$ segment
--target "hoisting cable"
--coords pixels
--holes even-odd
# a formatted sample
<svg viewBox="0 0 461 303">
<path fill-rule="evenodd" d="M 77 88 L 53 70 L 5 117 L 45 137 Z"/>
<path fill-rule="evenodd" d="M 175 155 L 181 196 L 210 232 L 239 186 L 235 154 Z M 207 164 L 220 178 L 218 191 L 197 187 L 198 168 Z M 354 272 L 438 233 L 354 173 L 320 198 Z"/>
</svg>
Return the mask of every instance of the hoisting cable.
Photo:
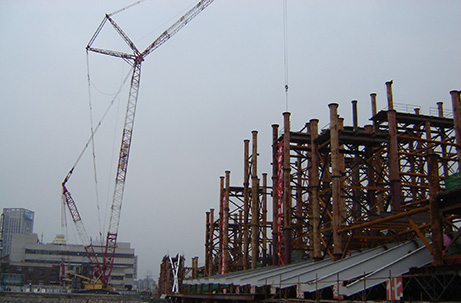
<svg viewBox="0 0 461 303">
<path fill-rule="evenodd" d="M 109 181 L 107 184 L 107 189 L 105 207 L 104 209 L 108 209 L 111 197 L 110 198 L 110 193 L 112 189 L 112 185 Z M 119 98 L 119 102 L 117 102 L 116 115 L 115 113 L 116 120 L 114 124 L 114 128 L 116 130 L 118 125 L 119 125 L 119 120 L 120 114 L 119 116 L 120 108 L 120 95 Z M 118 142 L 118 138 L 120 138 L 116 135 L 116 131 L 115 131 L 113 132 L 112 146 L 111 150 L 113 151 L 116 150 L 116 146 Z M 116 155 L 115 153 L 111 153 L 112 157 L 111 158 L 109 171 L 112 172 L 114 168 L 114 163 L 116 163 L 114 159 Z M 105 212 L 105 214 L 103 222 L 103 226 L 107 226 L 107 218 L 108 212 Z M 103 233 L 103 234 L 107 234 L 107 232 L 104 228 Z M 130 74 L 132 70 L 133 69 L 130 69 Z M 122 78 L 119 80 L 124 81 Z M 123 65 L 122 65 L 122 71 L 123 69 Z M 122 73 L 123 75 L 123 70 Z"/>
<path fill-rule="evenodd" d="M 108 15 L 108 16 L 112 16 L 121 12 L 127 9 L 137 5 L 146 0 L 138 0 L 140 1 L 136 1 L 136 2 L 129 5 L 125 7 L 115 11 L 109 14 Z"/>
<path fill-rule="evenodd" d="M 287 113 L 288 111 L 288 91 L 289 87 L 288 82 L 288 40 L 287 19 L 287 0 L 284 0 L 283 9 L 283 17 L 284 37 L 284 66 L 285 84 L 284 89 L 285 87 L 286 110 Z"/>
<path fill-rule="evenodd" d="M 163 23 L 148 33 L 144 35 L 135 41 L 135 42 L 139 42 L 150 36 L 154 33 L 159 31 L 159 29 L 164 29 L 167 24 L 171 24 L 173 20 L 177 20 L 179 16 L 183 16 L 186 12 L 190 10 L 193 7 L 190 7 L 186 8 L 177 14 L 173 16 Z"/>
<path fill-rule="evenodd" d="M 88 50 L 86 50 L 87 68 L 88 91 L 89 106 L 90 122 L 91 139 L 92 153 L 93 167 L 94 175 L 95 189 L 96 201 L 97 213 L 99 228 L 100 237 L 101 245 L 102 246 L 103 241 L 101 232 L 102 228 L 100 217 L 100 209 L 98 183 L 97 171 L 96 160 L 96 156 L 94 140 L 93 116 L 92 100 L 91 95 L 91 81 L 90 77 L 89 58 Z"/>
<path fill-rule="evenodd" d="M 131 69 L 127 74 L 122 83 L 114 98 L 113 98 L 103 114 L 101 118 L 94 129 L 94 130 L 90 137 L 84 146 L 77 159 L 72 167 L 66 176 L 63 182 L 63 184 L 67 183 L 67 182 L 73 173 L 74 170 L 76 166 L 79 162 L 98 130 L 107 114 L 108 114 L 109 110 L 114 103 L 115 101 L 118 97 L 123 87 L 129 78 L 130 78 L 132 71 Z"/>
</svg>

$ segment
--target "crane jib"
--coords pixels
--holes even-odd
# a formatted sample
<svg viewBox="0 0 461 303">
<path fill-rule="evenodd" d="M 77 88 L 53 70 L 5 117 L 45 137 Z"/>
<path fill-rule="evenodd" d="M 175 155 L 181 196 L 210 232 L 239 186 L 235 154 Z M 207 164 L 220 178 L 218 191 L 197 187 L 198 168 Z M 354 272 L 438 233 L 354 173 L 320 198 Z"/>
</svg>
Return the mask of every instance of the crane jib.
<svg viewBox="0 0 461 303">
<path fill-rule="evenodd" d="M 111 17 L 114 13 L 106 15 L 87 45 L 85 50 L 124 59 L 133 66 L 133 70 L 129 92 L 127 108 L 120 150 L 116 177 L 115 182 L 113 199 L 103 259 L 101 263 L 98 259 L 88 235 L 85 229 L 76 205 L 70 193 L 65 186 L 73 172 L 74 166 L 68 174 L 62 184 L 63 192 L 63 198 L 70 212 L 75 225 L 77 226 L 78 234 L 88 256 L 92 267 L 92 276 L 94 283 L 101 283 L 103 287 L 108 288 L 110 277 L 114 262 L 120 216 L 131 144 L 140 80 L 141 64 L 145 57 L 171 38 L 175 34 L 215 0 L 203 0 L 200 1 L 166 30 L 141 53 L 138 50 L 132 41 Z M 97 38 L 106 23 L 107 20 L 127 44 L 134 53 L 130 54 L 117 51 L 94 48 L 91 46 Z"/>
</svg>

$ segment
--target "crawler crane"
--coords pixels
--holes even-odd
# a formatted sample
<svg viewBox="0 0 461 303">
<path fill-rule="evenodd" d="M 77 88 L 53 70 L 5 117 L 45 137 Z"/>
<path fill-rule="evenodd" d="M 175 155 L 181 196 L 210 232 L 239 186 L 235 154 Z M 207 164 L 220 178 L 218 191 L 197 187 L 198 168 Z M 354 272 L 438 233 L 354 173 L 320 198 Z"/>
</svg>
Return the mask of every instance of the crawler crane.
<svg viewBox="0 0 461 303">
<path fill-rule="evenodd" d="M 114 261 L 121 208 L 122 204 L 133 130 L 140 80 L 141 64 L 148 55 L 168 40 L 202 11 L 215 0 L 201 0 L 184 15 L 164 32 L 142 52 L 138 50 L 136 46 L 111 17 L 111 15 L 106 15 L 86 47 L 87 52 L 94 52 L 123 59 L 131 65 L 133 69 L 132 73 L 125 119 L 117 168 L 111 212 L 105 246 L 101 261 L 98 257 L 87 233 L 74 200 L 67 188 L 66 185 L 74 170 L 75 166 L 70 170 L 62 183 L 63 199 L 68 208 L 76 227 L 80 240 L 84 246 L 90 262 L 92 270 L 91 278 L 94 284 L 100 283 L 103 288 L 108 288 L 109 282 Z M 92 47 L 93 43 L 108 20 L 115 30 L 129 46 L 133 53 L 132 54 Z M 94 288 L 101 288 L 97 286 Z"/>
</svg>

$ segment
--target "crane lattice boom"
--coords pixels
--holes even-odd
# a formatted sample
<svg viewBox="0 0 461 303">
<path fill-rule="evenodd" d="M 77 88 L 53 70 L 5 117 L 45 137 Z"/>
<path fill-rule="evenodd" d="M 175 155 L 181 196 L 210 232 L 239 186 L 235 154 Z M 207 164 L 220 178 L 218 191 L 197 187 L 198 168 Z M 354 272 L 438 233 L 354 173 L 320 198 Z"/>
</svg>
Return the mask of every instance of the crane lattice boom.
<svg viewBox="0 0 461 303">
<path fill-rule="evenodd" d="M 84 245 L 92 266 L 92 276 L 99 278 L 102 284 L 107 287 L 113 266 L 117 241 L 118 229 L 125 184 L 128 162 L 130 152 L 135 115 L 138 96 L 138 92 L 140 84 L 141 64 L 148 55 L 168 40 L 202 11 L 215 0 L 203 0 L 198 3 L 176 22 L 165 31 L 141 53 L 135 45 L 111 17 L 110 15 L 106 15 L 88 44 L 86 48 L 89 51 L 115 57 L 121 58 L 128 62 L 133 68 L 123 132 L 122 137 L 114 189 L 113 201 L 111 208 L 111 212 L 103 259 L 101 264 L 96 255 L 77 209 L 75 202 L 66 187 L 66 184 L 73 171 L 73 167 L 62 184 L 63 190 L 63 197 L 68 207 L 78 231 L 80 239 Z M 108 20 L 110 23 L 128 45 L 134 54 L 130 54 L 117 51 L 94 48 L 91 46 Z"/>
</svg>

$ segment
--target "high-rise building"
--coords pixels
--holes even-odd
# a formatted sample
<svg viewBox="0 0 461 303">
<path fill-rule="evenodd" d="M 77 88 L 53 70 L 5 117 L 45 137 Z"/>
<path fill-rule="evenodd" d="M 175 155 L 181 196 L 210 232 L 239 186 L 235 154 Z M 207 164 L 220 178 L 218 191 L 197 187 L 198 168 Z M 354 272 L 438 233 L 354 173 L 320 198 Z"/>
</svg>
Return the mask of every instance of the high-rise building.
<svg viewBox="0 0 461 303">
<path fill-rule="evenodd" d="M 21 208 L 4 208 L 1 217 L 0 229 L 1 253 L 2 257 L 10 254 L 11 250 L 12 235 L 17 233 L 22 234 L 32 233 L 33 231 L 34 215 L 33 211 Z"/>
</svg>

